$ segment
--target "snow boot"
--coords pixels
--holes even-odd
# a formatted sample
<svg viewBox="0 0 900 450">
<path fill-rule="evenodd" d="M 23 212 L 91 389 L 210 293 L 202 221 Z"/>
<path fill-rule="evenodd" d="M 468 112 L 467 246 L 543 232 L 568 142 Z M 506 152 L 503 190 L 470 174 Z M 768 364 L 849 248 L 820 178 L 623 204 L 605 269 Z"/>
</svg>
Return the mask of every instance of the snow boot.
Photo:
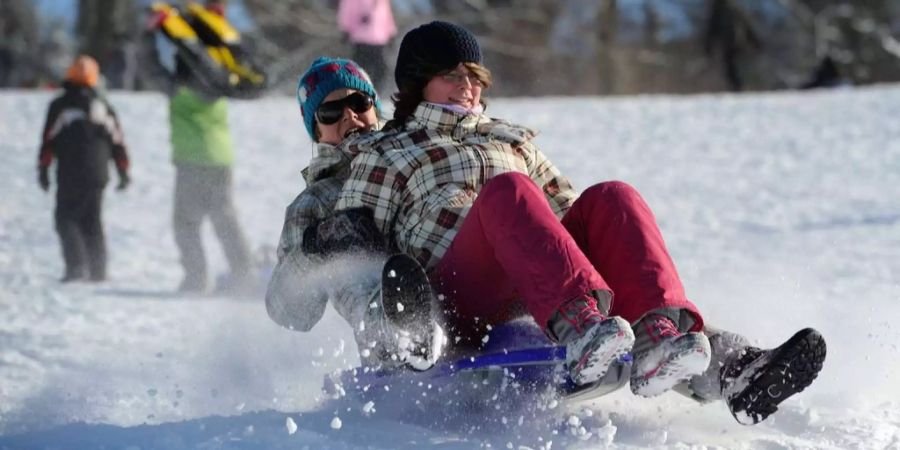
<svg viewBox="0 0 900 450">
<path fill-rule="evenodd" d="M 64 276 L 59 279 L 60 283 L 69 283 L 88 279 L 88 275 L 85 273 L 79 273 L 71 272 L 67 271 Z"/>
<path fill-rule="evenodd" d="M 598 310 L 595 300 L 586 295 L 564 303 L 548 320 L 547 334 L 559 344 L 566 346 L 566 365 L 571 379 L 578 385 L 582 385 L 594 382 L 602 378 L 613 363 L 630 351 L 634 341 L 634 335 L 628 322 L 619 316 L 606 317 Z"/>
<path fill-rule="evenodd" d="M 732 359 L 724 364 L 720 371 L 720 384 L 723 396 L 732 414 L 739 423 L 747 425 L 755 424 L 765 419 L 777 410 L 777 406 L 789 397 L 803 390 L 813 382 L 822 368 L 826 353 L 826 343 L 820 333 L 810 327 L 799 331 L 779 347 L 765 351 L 756 347 L 747 347 Z"/>
<path fill-rule="evenodd" d="M 425 271 L 415 259 L 405 254 L 397 254 L 390 257 L 383 266 L 381 297 L 384 314 L 392 327 L 397 351 L 396 356 L 410 368 L 421 371 L 431 368 L 441 356 L 446 339 L 442 329 L 435 319 L 437 309 L 436 300 Z"/>
<path fill-rule="evenodd" d="M 636 329 L 637 342 L 633 354 L 633 362 L 630 380 L 630 384 L 633 394 L 645 397 L 657 396 L 671 389 L 678 384 L 704 372 L 710 363 L 711 350 L 708 338 L 699 332 L 681 333 L 671 319 L 659 314 L 652 314 L 638 322 Z"/>
<path fill-rule="evenodd" d="M 183 279 L 178 288 L 178 292 L 184 294 L 204 294 L 208 292 L 209 288 L 207 280 L 204 276 L 187 275 Z"/>
<path fill-rule="evenodd" d="M 238 273 L 234 272 L 228 272 L 217 277 L 216 284 L 212 291 L 215 294 L 221 295 L 237 299 L 256 299 L 265 293 L 258 278 L 254 276 L 250 270 Z"/>
<path fill-rule="evenodd" d="M 725 363 L 734 359 L 746 348 L 751 345 L 747 338 L 739 334 L 715 328 L 708 324 L 704 326 L 703 333 L 708 338 L 711 350 L 711 358 L 708 368 L 702 373 L 692 377 L 688 383 L 678 384 L 672 389 L 701 403 L 723 400 L 720 378 L 720 372 Z"/>
</svg>

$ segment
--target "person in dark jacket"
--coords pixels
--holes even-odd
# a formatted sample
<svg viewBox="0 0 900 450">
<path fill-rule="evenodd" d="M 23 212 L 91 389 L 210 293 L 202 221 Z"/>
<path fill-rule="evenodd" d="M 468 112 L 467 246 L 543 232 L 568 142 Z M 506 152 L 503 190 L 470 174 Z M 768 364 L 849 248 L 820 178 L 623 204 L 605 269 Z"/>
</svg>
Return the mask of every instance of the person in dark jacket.
<svg viewBox="0 0 900 450">
<path fill-rule="evenodd" d="M 103 191 L 109 180 L 108 163 L 113 159 L 119 176 L 118 190 L 126 189 L 130 181 L 128 173 L 129 163 L 122 132 L 117 116 L 107 100 L 97 94 L 96 88 L 100 74 L 97 62 L 89 56 L 79 56 L 68 71 L 63 84 L 64 92 L 49 105 L 38 158 L 38 179 L 41 188 L 46 192 L 50 186 L 49 168 L 56 158 L 56 200 L 55 219 L 56 229 L 60 237 L 65 265 L 65 273 L 61 282 L 81 280 L 102 281 L 106 279 L 107 253 L 101 217 Z"/>
</svg>

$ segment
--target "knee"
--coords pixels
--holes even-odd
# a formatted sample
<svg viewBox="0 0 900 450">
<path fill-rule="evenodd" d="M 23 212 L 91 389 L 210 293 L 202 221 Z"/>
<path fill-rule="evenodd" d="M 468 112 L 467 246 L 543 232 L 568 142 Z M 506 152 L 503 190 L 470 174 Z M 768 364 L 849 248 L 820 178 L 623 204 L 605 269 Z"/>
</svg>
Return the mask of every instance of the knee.
<svg viewBox="0 0 900 450">
<path fill-rule="evenodd" d="M 637 200 L 642 202 L 642 197 L 636 188 L 625 182 L 621 181 L 609 181 L 596 184 L 585 190 L 581 197 L 593 198 L 606 201 L 612 201 L 622 203 L 629 203 Z"/>
<path fill-rule="evenodd" d="M 199 209 L 193 208 L 178 208 L 176 207 L 173 212 L 172 217 L 172 222 L 176 228 L 187 228 L 200 227 L 203 221 L 205 214 L 201 213 Z"/>
<path fill-rule="evenodd" d="M 488 181 L 482 189 L 479 195 L 483 196 L 487 194 L 504 194 L 517 195 L 540 194 L 540 191 L 532 179 L 525 174 L 517 172 L 507 172 L 495 176 Z"/>
</svg>

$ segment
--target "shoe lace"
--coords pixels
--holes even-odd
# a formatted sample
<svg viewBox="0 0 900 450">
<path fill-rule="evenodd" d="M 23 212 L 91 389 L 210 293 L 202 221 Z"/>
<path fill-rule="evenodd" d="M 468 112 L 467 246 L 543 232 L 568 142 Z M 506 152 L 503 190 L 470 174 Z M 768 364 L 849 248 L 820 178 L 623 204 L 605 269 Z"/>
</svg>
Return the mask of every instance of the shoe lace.
<svg viewBox="0 0 900 450">
<path fill-rule="evenodd" d="M 641 321 L 644 330 L 654 344 L 657 344 L 665 338 L 680 336 L 682 334 L 675 324 L 673 320 L 666 316 L 658 314 L 653 314 Z"/>
<path fill-rule="evenodd" d="M 598 311 L 595 300 L 588 298 L 577 298 L 563 304 L 558 310 L 560 316 L 574 327 L 576 333 L 583 334 L 585 327 L 592 324 L 601 322 L 606 318 Z"/>
</svg>

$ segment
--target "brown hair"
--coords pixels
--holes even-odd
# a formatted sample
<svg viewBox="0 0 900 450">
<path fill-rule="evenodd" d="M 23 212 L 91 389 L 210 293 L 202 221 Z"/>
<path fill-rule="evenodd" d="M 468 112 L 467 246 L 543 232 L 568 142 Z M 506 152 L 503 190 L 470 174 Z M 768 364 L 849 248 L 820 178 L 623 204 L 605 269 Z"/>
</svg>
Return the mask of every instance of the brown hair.
<svg viewBox="0 0 900 450">
<path fill-rule="evenodd" d="M 391 97 L 395 107 L 393 119 L 398 125 L 406 122 L 412 115 L 418 106 L 423 100 L 423 91 L 428 82 L 435 77 L 449 73 L 454 69 L 438 69 L 424 65 L 418 72 L 418 76 L 410 78 L 409 81 L 398 87 L 398 91 Z M 476 76 L 482 84 L 484 89 L 489 88 L 492 84 L 492 76 L 490 70 L 480 64 L 472 62 L 466 62 L 462 64 Z M 482 97 L 481 104 L 485 106 L 487 105 Z"/>
</svg>

